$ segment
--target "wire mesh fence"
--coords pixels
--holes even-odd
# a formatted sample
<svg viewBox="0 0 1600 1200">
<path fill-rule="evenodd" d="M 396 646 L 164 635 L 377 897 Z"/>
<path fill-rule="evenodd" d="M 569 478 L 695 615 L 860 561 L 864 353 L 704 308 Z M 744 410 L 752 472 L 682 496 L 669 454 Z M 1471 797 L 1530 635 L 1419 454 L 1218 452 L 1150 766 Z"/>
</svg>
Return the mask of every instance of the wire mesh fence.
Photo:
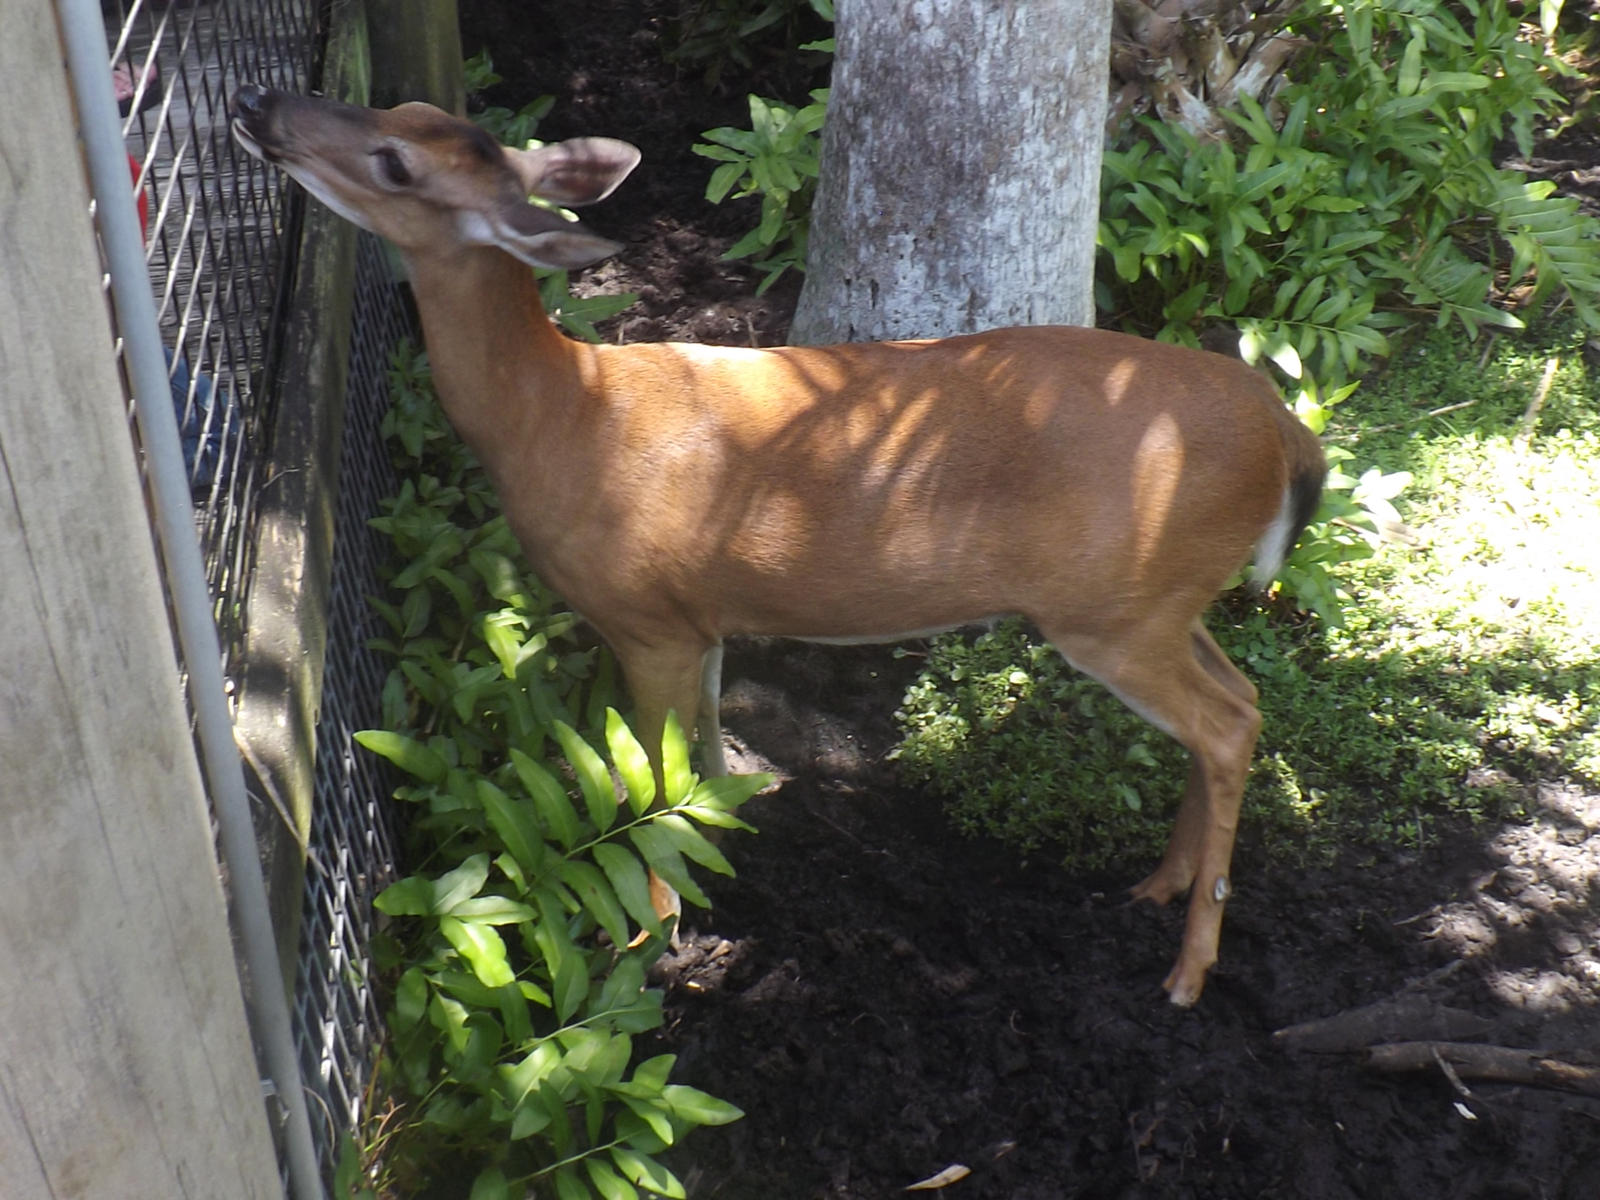
<svg viewBox="0 0 1600 1200">
<path fill-rule="evenodd" d="M 159 324 L 227 677 L 238 678 L 249 626 L 252 569 L 279 405 L 307 402 L 304 397 L 280 395 L 276 385 L 287 301 L 293 291 L 299 210 L 286 177 L 240 151 L 230 137 L 228 105 L 245 81 L 302 92 L 316 85 L 327 20 L 326 0 L 102 0 L 107 46 Z M 365 647 L 374 621 L 365 598 L 374 592 L 382 548 L 365 524 L 394 482 L 377 430 L 387 403 L 387 364 L 393 345 L 411 332 L 411 319 L 376 240 L 363 236 L 358 249 L 326 650 L 316 738 L 315 793 L 294 1002 L 295 1036 L 311 1101 L 313 1134 L 325 1173 L 333 1168 L 341 1135 L 362 1121 L 381 1027 L 368 962 L 373 896 L 392 877 L 395 838 L 386 782 L 377 764 L 352 746 L 351 733 L 377 723 L 385 669 Z M 263 803 L 256 812 L 258 830 L 281 818 Z"/>
<path fill-rule="evenodd" d="M 389 401 L 387 365 L 395 344 L 413 334 L 411 313 L 389 280 L 387 259 L 377 239 L 363 234 L 358 253 L 355 292 L 357 317 L 352 339 L 321 712 L 316 738 L 315 803 L 295 999 L 295 1030 L 307 1082 L 319 1095 L 326 1119 L 313 1122 L 313 1134 L 324 1163 L 337 1157 L 339 1134 L 358 1127 L 367 1113 L 374 1056 L 383 1026 L 368 972 L 375 895 L 391 880 L 396 851 L 390 784 L 376 757 L 357 750 L 352 734 L 379 724 L 386 667 L 367 644 L 382 631 L 367 597 L 374 593 L 387 544 L 367 524 L 382 498 L 397 491 L 392 468 L 382 449 L 380 426 Z"/>
<path fill-rule="evenodd" d="M 237 150 L 229 134 L 228 100 L 240 84 L 250 79 L 293 90 L 306 89 L 313 76 L 322 34 L 320 0 L 269 0 L 265 3 L 173 4 L 117 0 L 103 8 L 108 20 L 109 64 L 124 119 L 123 127 L 184 451 L 225 656 L 237 654 L 247 608 L 254 507 L 273 410 L 270 370 L 294 237 L 285 178 Z"/>
</svg>

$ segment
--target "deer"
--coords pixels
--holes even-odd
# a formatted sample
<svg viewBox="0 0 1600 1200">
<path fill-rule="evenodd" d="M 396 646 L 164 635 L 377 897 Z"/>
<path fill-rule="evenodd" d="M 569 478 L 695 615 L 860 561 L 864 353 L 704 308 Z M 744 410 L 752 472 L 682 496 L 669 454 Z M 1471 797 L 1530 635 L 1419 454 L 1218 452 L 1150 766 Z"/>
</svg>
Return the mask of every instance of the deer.
<svg viewBox="0 0 1600 1200">
<path fill-rule="evenodd" d="M 1192 765 L 1163 858 L 1130 895 L 1162 905 L 1190 894 L 1179 953 L 1162 985 L 1175 1005 L 1194 1005 L 1216 960 L 1242 795 L 1261 723 L 1256 687 L 1230 663 L 1200 616 L 1254 556 L 1254 581 L 1271 581 L 1316 512 L 1327 469 L 1319 439 L 1291 413 L 1269 379 L 1238 359 L 1110 331 L 1064 326 L 1014 327 L 937 339 L 760 348 L 678 343 L 591 344 L 565 337 L 545 313 L 532 267 L 579 269 L 625 249 L 560 211 L 603 201 L 641 161 L 635 146 L 607 137 L 581 137 L 526 149 L 503 146 L 470 122 L 418 101 L 379 111 L 245 84 L 236 94 L 231 130 L 243 150 L 283 170 L 336 213 L 392 243 L 404 260 L 444 414 L 485 470 L 532 568 L 612 648 L 633 702 L 636 732 L 659 772 L 669 713 L 693 736 L 707 774 L 727 773 L 718 713 L 725 638 L 758 635 L 843 643 L 900 641 L 1020 613 L 1073 665 L 1188 750 Z"/>
</svg>

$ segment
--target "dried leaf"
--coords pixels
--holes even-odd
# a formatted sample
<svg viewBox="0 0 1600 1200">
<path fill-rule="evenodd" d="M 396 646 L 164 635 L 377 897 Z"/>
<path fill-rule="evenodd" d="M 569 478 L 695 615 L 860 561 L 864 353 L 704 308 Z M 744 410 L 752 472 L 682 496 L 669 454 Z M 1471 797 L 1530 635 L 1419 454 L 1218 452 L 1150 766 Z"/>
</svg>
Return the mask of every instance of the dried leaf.
<svg viewBox="0 0 1600 1200">
<path fill-rule="evenodd" d="M 953 1164 L 933 1176 L 907 1187 L 905 1191 L 928 1191 L 942 1189 L 963 1179 L 972 1173 L 965 1165 Z"/>
</svg>

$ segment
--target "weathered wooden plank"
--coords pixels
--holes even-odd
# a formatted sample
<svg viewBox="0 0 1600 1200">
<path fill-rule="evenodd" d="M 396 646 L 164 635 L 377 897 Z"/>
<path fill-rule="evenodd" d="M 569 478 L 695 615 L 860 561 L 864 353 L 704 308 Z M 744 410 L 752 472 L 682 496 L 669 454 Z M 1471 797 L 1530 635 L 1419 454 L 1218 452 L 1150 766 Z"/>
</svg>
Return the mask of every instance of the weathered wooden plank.
<svg viewBox="0 0 1600 1200">
<path fill-rule="evenodd" d="M 172 644 L 117 379 L 52 5 L 46 0 L 7 0 L 0 73 L 28 102 L 26 115 L 0 125 L 0 613 L 0 1045 L 0 1153 L 6 1197 L 266 1197 L 280 1194 L 264 1105 L 249 1041 L 201 787 L 176 678 Z"/>
</svg>

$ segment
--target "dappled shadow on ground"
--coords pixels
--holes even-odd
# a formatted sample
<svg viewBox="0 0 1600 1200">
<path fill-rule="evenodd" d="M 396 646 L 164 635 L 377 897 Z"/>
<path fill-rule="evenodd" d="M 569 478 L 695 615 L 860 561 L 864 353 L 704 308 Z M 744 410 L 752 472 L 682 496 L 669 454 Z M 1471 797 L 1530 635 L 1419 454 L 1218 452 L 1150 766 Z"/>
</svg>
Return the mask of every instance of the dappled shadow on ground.
<svg viewBox="0 0 1600 1200">
<path fill-rule="evenodd" d="M 1129 863 L 1127 879 L 1077 879 L 1047 860 L 1020 867 L 1008 850 L 952 834 L 932 802 L 897 791 L 883 762 L 902 667 L 884 651 L 768 646 L 730 655 L 728 722 L 736 756 L 792 776 L 748 810 L 762 833 L 727 843 L 740 877 L 713 887 L 714 913 L 689 913 L 684 949 L 661 964 L 671 1015 L 662 1047 L 680 1054 L 678 1075 L 745 1108 L 744 1122 L 695 1134 L 676 1160 L 698 1197 L 859 1198 L 887 1196 L 958 1163 L 972 1173 L 947 1194 L 999 1200 L 1077 1196 L 1591 1197 L 1600 1155 L 1600 1099 L 1532 1086 L 1483 1082 L 1439 1069 L 1380 1075 L 1366 1065 L 1365 1040 L 1328 1053 L 1288 1047 L 1276 1030 L 1387 1001 L 1375 1040 L 1447 1037 L 1543 1051 L 1567 1063 L 1596 1065 L 1600 1036 L 1600 797 L 1550 787 L 1530 824 L 1474 837 L 1461 831 L 1416 853 L 1349 859 L 1322 871 L 1274 866 L 1271 848 L 1242 843 L 1219 967 L 1194 1011 L 1172 1009 L 1158 986 L 1181 937 L 1181 911 L 1124 904 L 1122 890 L 1147 864 Z"/>
</svg>

